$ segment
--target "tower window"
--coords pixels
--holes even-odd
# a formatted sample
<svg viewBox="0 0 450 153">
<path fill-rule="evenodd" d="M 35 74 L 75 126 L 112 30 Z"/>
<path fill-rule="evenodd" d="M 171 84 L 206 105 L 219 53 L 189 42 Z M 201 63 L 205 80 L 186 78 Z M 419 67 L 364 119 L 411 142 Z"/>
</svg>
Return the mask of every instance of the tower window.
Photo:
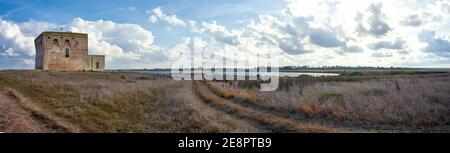
<svg viewBox="0 0 450 153">
<path fill-rule="evenodd" d="M 53 46 L 58 46 L 59 48 L 59 43 L 57 39 L 54 39 L 53 42 Z"/>
<path fill-rule="evenodd" d="M 65 50 L 65 57 L 69 57 L 70 55 L 69 49 L 67 47 Z"/>
<path fill-rule="evenodd" d="M 64 43 L 65 46 L 70 46 L 70 41 L 66 39 Z"/>
<path fill-rule="evenodd" d="M 99 62 L 96 62 L 96 69 L 99 69 L 100 67 L 100 66 Z"/>
</svg>

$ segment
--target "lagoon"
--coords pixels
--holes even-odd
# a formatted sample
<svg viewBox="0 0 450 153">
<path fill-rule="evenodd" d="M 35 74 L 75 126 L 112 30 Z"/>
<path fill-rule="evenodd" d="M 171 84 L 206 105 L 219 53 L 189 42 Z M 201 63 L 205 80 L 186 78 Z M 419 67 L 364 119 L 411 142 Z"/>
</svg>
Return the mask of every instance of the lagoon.
<svg viewBox="0 0 450 153">
<path fill-rule="evenodd" d="M 278 71 L 278 76 L 283 77 L 297 77 L 303 75 L 316 77 L 327 76 L 337 76 L 340 74 L 334 73 L 330 73 L 312 72 L 279 72 Z M 236 75 L 232 72 L 224 72 L 218 71 L 214 72 L 208 71 L 195 70 L 192 74 L 201 74 L 217 76 L 231 75 L 242 76 L 256 76 L 259 74 L 256 72 L 236 72 Z M 137 70 L 132 72 L 144 73 L 155 74 L 169 75 L 172 73 L 169 71 L 163 71 L 145 70 Z M 269 73 L 271 72 L 265 73 L 261 73 L 260 71 L 259 75 L 262 76 L 273 76 L 277 75 L 277 73 Z"/>
</svg>

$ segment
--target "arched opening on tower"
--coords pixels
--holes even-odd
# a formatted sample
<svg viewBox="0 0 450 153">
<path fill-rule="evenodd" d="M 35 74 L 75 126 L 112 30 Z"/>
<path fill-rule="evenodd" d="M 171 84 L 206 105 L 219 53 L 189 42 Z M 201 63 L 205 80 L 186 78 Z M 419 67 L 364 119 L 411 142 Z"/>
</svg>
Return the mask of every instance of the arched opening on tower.
<svg viewBox="0 0 450 153">
<path fill-rule="evenodd" d="M 66 47 L 70 47 L 71 45 L 70 46 L 70 41 L 66 39 L 64 44 Z"/>
<path fill-rule="evenodd" d="M 52 46 L 56 46 L 59 47 L 59 44 L 58 39 L 54 39 L 52 44 L 54 45 Z"/>
</svg>

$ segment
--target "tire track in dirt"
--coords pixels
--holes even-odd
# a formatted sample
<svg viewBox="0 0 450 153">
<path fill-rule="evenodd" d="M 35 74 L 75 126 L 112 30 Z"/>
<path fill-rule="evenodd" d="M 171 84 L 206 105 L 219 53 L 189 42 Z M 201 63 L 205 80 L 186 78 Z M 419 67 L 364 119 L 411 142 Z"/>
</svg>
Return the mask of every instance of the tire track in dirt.
<svg viewBox="0 0 450 153">
<path fill-rule="evenodd" d="M 228 114 L 237 116 L 237 117 L 245 119 L 252 123 L 256 124 L 260 127 L 267 129 L 272 132 L 339 132 L 343 131 L 338 129 L 325 127 L 319 124 L 301 123 L 282 117 L 272 114 L 262 112 L 249 108 L 239 105 L 226 99 L 222 98 L 217 95 L 212 91 L 203 83 L 195 81 L 194 85 L 196 90 L 201 99 L 203 99 L 205 103 L 212 105 L 216 108 L 222 110 Z"/>
<path fill-rule="evenodd" d="M 236 96 L 229 98 L 221 97 L 217 91 L 216 87 L 213 87 L 213 85 L 207 83 L 206 85 L 212 92 L 218 96 L 228 100 L 238 105 L 240 105 L 243 107 L 250 108 L 256 111 L 262 112 L 270 114 L 274 114 L 274 115 L 298 121 L 299 122 L 305 122 L 307 119 L 303 116 L 301 116 L 296 113 L 292 112 L 284 111 L 270 107 L 256 104 L 251 102 L 246 102 L 242 100 L 235 100 Z"/>
<path fill-rule="evenodd" d="M 198 112 L 195 113 L 199 115 L 200 116 L 207 116 L 211 117 L 213 116 L 217 116 L 217 119 L 213 118 L 213 126 L 221 127 L 225 125 L 229 127 L 229 131 L 228 129 L 223 131 L 214 131 L 212 132 L 227 133 L 253 133 L 270 132 L 269 130 L 263 129 L 260 127 L 255 126 L 255 123 L 249 123 L 249 121 L 240 118 L 234 115 L 231 115 L 222 110 L 220 110 L 213 106 L 209 104 L 204 103 L 204 102 L 198 95 L 194 87 L 194 83 L 190 81 L 189 84 L 190 94 L 196 98 L 192 102 L 192 103 Z"/>
<path fill-rule="evenodd" d="M 241 106 L 247 108 L 251 109 L 255 111 L 273 115 L 297 122 L 304 123 L 309 121 L 311 125 L 313 122 L 310 122 L 308 118 L 302 114 L 298 114 L 301 112 L 293 112 L 285 111 L 266 106 L 255 104 L 257 103 L 246 102 L 238 99 L 234 99 L 237 97 L 232 97 L 229 101 Z M 322 126 L 327 127 L 331 129 L 335 129 L 341 132 L 350 132 L 348 131 L 357 132 L 368 132 L 366 129 L 356 128 L 341 127 L 339 126 L 322 123 L 314 122 L 314 125 L 315 124 L 319 124 Z M 221 96 L 220 95 L 217 90 L 214 86 L 208 83 L 205 83 L 205 87 L 206 85 L 213 93 L 222 98 L 226 99 L 228 99 Z"/>
<path fill-rule="evenodd" d="M 223 117 L 226 117 L 232 119 L 240 124 L 245 124 L 243 125 L 249 126 L 255 129 L 256 130 L 246 131 L 243 133 L 259 133 L 263 132 L 264 133 L 272 132 L 273 130 L 262 125 L 255 121 L 246 119 L 239 115 L 237 115 L 229 110 L 225 109 L 222 108 L 215 104 L 209 103 L 211 102 L 207 100 L 206 101 L 204 96 L 201 92 L 200 94 L 198 88 L 197 90 L 197 85 L 193 85 L 193 93 L 197 96 L 199 100 L 202 104 L 203 105 L 212 110 L 223 115 L 226 115 Z M 243 132 L 239 132 L 237 133 L 241 133 Z M 236 131 L 240 131 L 240 128 L 239 130 Z"/>
<path fill-rule="evenodd" d="M 64 121 L 64 120 L 51 114 L 47 113 L 40 108 L 34 105 L 30 100 L 19 93 L 15 90 L 7 87 L 0 87 L 0 132 L 15 133 L 54 133 L 81 132 L 81 129 L 76 126 Z"/>
</svg>

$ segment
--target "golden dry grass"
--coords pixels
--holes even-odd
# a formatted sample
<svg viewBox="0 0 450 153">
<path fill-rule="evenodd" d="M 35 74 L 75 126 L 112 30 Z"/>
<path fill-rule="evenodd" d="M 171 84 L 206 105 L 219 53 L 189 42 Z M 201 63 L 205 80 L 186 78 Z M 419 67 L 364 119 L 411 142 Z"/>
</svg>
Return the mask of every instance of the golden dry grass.
<svg viewBox="0 0 450 153">
<path fill-rule="evenodd" d="M 72 123 L 82 128 L 83 132 L 246 132 L 259 131 L 252 126 L 234 119 L 204 105 L 192 92 L 190 82 L 176 82 L 164 77 L 145 74 L 129 73 L 72 72 L 31 71 L 0 71 L 0 86 L 6 86 L 14 89 L 30 99 L 34 105 L 38 106 L 43 112 L 63 118 Z"/>
<path fill-rule="evenodd" d="M 281 78 L 279 90 L 274 92 L 258 92 L 256 88 L 258 82 L 252 81 L 216 82 L 210 82 L 211 86 L 214 90 L 224 90 L 232 92 L 235 101 L 250 103 L 254 106 L 264 109 L 270 109 L 274 111 L 283 113 L 289 116 L 296 116 L 327 125 L 334 125 L 340 127 L 359 128 L 371 130 L 390 131 L 421 132 L 450 132 L 450 75 L 446 73 L 442 74 L 437 74 L 381 76 L 364 76 L 366 77 L 354 76 L 322 77 L 316 78 L 303 76 L 296 78 Z M 254 99 L 247 101 L 242 99 Z"/>
<path fill-rule="evenodd" d="M 314 77 L 281 78 L 279 90 L 274 92 L 260 92 L 256 90 L 258 82 L 233 81 L 223 82 L 207 82 L 203 93 L 197 95 L 195 88 L 190 81 L 177 82 L 165 77 L 153 75 L 136 73 L 64 72 L 40 71 L 0 71 L 0 86 L 12 88 L 20 95 L 28 99 L 33 105 L 47 116 L 56 116 L 74 125 L 69 127 L 79 127 L 82 132 L 261 132 L 261 127 L 252 122 L 262 123 L 271 128 L 273 132 L 336 132 L 336 129 L 344 129 L 398 132 L 450 132 L 450 74 L 444 74 L 369 76 Z M 0 126 L 2 126 L 2 114 L 0 114 Z"/>
<path fill-rule="evenodd" d="M 202 83 L 196 83 L 196 89 L 200 97 L 209 103 L 227 112 L 243 118 L 263 124 L 269 127 L 265 128 L 269 128 L 270 132 L 312 132 L 316 133 L 318 132 L 322 133 L 327 132 L 342 132 L 342 129 L 337 129 L 323 126 L 323 125 L 311 123 L 306 123 L 298 122 L 282 117 L 273 114 L 261 112 L 253 109 L 244 107 L 233 103 L 221 98 L 217 94 L 217 96 L 205 85 Z"/>
</svg>

